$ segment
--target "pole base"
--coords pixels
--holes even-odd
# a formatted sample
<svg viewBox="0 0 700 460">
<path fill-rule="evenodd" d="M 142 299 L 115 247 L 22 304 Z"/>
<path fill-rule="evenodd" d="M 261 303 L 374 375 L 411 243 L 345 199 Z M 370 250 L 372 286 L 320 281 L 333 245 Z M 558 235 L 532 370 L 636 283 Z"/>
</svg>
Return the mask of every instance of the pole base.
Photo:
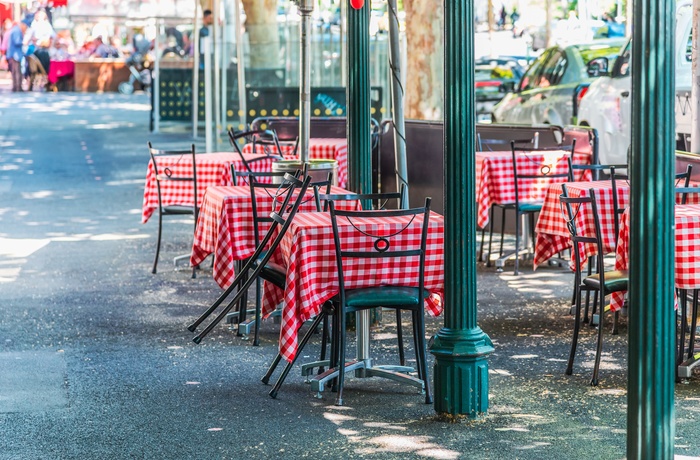
<svg viewBox="0 0 700 460">
<path fill-rule="evenodd" d="M 464 415 L 472 419 L 477 418 L 486 413 L 488 409 L 488 364 L 487 357 L 494 349 L 490 338 L 478 327 L 474 329 L 463 331 L 444 328 L 435 336 L 430 351 L 436 358 L 434 369 L 434 404 L 435 410 L 438 414 L 455 415 Z"/>
</svg>

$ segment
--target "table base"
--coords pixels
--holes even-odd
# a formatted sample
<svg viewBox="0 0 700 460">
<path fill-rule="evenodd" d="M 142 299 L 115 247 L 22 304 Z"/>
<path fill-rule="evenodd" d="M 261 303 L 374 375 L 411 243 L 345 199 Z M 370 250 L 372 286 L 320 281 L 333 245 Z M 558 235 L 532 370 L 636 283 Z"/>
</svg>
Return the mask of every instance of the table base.
<svg viewBox="0 0 700 460">
<path fill-rule="evenodd" d="M 345 372 L 354 371 L 355 377 L 362 378 L 381 377 L 421 389 L 421 394 L 425 394 L 425 386 L 423 380 L 407 374 L 414 371 L 413 367 L 393 365 L 372 366 L 372 360 L 369 356 L 369 335 L 370 313 L 368 309 L 356 313 L 357 323 L 356 333 L 357 341 L 357 360 L 345 362 Z M 334 369 L 330 369 L 312 378 L 309 382 L 313 391 L 317 392 L 317 397 L 321 399 L 321 393 L 325 390 L 326 383 L 337 378 L 339 371 Z M 315 367 L 324 367 L 330 365 L 329 360 L 312 362 L 302 366 L 302 375 L 308 378 Z M 342 400 L 337 402 L 342 406 Z"/>
<path fill-rule="evenodd" d="M 692 358 L 687 359 L 678 366 L 677 371 L 678 378 L 683 378 L 688 379 L 692 377 L 692 372 L 694 368 L 700 365 L 700 353 L 695 353 Z"/>
</svg>

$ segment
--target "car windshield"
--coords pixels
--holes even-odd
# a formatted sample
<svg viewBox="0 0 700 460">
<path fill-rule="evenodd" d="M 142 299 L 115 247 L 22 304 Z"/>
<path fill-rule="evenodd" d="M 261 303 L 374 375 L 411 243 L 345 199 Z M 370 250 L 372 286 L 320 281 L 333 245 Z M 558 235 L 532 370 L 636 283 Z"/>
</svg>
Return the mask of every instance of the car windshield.
<svg viewBox="0 0 700 460">
<path fill-rule="evenodd" d="M 578 49 L 585 66 L 593 59 L 604 57 L 609 59 L 611 67 L 622 45 L 618 44 L 597 44 L 599 45 L 579 46 Z"/>
</svg>

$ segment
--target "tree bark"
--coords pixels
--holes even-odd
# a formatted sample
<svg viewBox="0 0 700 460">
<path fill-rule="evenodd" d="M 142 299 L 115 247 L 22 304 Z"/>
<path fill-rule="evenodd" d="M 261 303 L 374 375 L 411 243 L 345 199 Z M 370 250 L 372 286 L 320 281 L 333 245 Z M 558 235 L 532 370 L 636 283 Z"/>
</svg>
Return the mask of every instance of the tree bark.
<svg viewBox="0 0 700 460">
<path fill-rule="evenodd" d="M 254 68 L 277 68 L 282 67 L 281 60 L 279 53 L 280 48 L 279 43 L 279 35 L 277 21 L 277 0 L 242 0 L 243 5 L 246 16 L 245 28 L 248 35 L 250 50 L 250 58 L 249 67 Z"/>
<path fill-rule="evenodd" d="M 443 83 L 444 49 L 442 36 L 444 28 L 444 22 L 443 1 L 419 0 L 405 0 L 404 4 L 406 15 L 407 59 L 405 111 L 406 118 L 429 120 L 441 119 L 443 115 Z"/>
</svg>

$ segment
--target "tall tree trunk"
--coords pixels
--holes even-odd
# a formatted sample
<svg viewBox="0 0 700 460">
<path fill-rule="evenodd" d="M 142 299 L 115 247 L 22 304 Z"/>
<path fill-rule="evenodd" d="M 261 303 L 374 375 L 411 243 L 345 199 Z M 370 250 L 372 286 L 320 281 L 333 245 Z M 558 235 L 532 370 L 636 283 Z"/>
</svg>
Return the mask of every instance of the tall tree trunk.
<svg viewBox="0 0 700 460">
<path fill-rule="evenodd" d="M 406 12 L 407 60 L 405 113 L 406 118 L 430 120 L 441 119 L 443 115 L 443 79 L 444 55 L 443 36 L 444 24 L 443 1 L 421 0 L 404 0 L 404 7 Z"/>
<path fill-rule="evenodd" d="M 277 68 L 282 67 L 280 54 L 279 37 L 277 21 L 277 0 L 242 0 L 243 5 L 246 16 L 245 29 L 248 34 L 250 49 L 250 60 L 249 67 L 254 68 Z"/>
</svg>

